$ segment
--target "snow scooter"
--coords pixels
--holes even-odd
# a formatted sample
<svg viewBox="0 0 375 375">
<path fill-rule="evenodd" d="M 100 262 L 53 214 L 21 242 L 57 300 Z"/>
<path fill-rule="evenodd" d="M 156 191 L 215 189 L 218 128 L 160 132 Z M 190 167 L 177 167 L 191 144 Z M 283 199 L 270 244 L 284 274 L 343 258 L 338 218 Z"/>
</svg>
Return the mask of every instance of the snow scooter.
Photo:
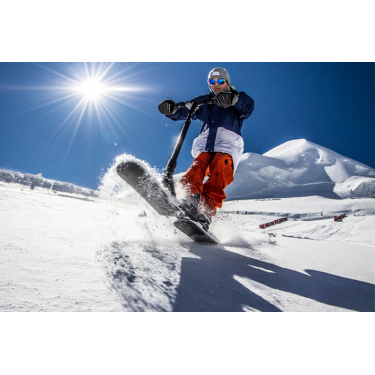
<svg viewBox="0 0 375 375">
<path fill-rule="evenodd" d="M 177 217 L 177 220 L 172 224 L 177 228 L 191 238 L 196 242 L 210 243 L 217 244 L 218 240 L 209 232 L 204 230 L 201 224 L 189 217 L 187 213 L 182 210 L 180 204 L 177 200 L 174 186 L 173 175 L 177 164 L 177 160 L 195 112 L 203 105 L 216 103 L 215 99 L 199 102 L 192 101 L 177 103 L 178 108 L 185 107 L 189 108 L 189 113 L 181 131 L 172 154 L 167 164 L 162 181 L 162 185 L 140 164 L 135 161 L 129 161 L 120 163 L 116 169 L 117 174 L 127 183 L 155 209 L 160 215 Z"/>
</svg>

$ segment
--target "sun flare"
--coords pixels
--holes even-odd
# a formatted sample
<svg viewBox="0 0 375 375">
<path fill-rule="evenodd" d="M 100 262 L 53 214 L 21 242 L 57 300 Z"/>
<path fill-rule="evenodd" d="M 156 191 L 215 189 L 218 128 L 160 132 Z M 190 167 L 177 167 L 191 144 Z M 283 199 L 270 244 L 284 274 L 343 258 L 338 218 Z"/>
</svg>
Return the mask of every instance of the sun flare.
<svg viewBox="0 0 375 375">
<path fill-rule="evenodd" d="M 94 129 L 94 125 L 98 126 L 104 142 L 112 146 L 117 146 L 122 136 L 131 141 L 125 128 L 127 124 L 124 120 L 125 108 L 139 111 L 138 107 L 134 105 L 134 98 L 140 99 L 139 92 L 146 90 L 134 82 L 135 73 L 128 74 L 134 66 L 130 65 L 125 67 L 115 66 L 115 63 L 68 63 L 59 65 L 59 70 L 52 69 L 45 64 L 35 64 L 58 77 L 51 81 L 56 85 L 46 87 L 50 94 L 43 106 L 53 106 L 49 113 L 64 113 L 62 117 L 56 120 L 57 125 L 53 137 L 64 129 L 71 131 L 71 140 L 65 154 L 69 152 L 82 124 L 87 128 Z"/>
</svg>

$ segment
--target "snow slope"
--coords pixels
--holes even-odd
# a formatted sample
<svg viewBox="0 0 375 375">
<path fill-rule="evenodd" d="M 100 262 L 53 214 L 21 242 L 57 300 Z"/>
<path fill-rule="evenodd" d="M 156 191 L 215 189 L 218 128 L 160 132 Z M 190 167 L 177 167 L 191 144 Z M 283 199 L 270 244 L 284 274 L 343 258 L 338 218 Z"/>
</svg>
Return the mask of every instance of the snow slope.
<svg viewBox="0 0 375 375">
<path fill-rule="evenodd" d="M 222 212 L 215 217 L 211 229 L 221 242 L 218 246 L 197 244 L 173 227 L 173 219 L 160 216 L 115 175 L 115 164 L 129 157 L 124 155 L 116 159 L 104 177 L 97 196 L 85 196 L 81 194 L 29 186 L 11 182 L 0 182 L 0 311 L 230 311 L 374 311 L 375 259 L 375 236 L 372 230 L 375 223 L 375 199 L 331 199 L 318 196 L 264 200 L 229 201 L 224 204 L 223 211 L 252 210 L 251 216 Z M 290 215 L 290 220 L 264 230 L 259 228 L 259 224 L 269 221 L 281 213 Z M 333 222 L 332 215 L 344 211 L 349 215 L 341 222 Z M 157 171 L 149 170 L 160 178 Z"/>
<path fill-rule="evenodd" d="M 331 150 L 303 139 L 288 141 L 262 155 L 251 153 L 244 154 L 237 169 L 234 182 L 225 190 L 229 200 L 277 197 L 292 197 L 318 195 L 329 198 L 366 197 L 375 199 L 375 170 L 352 159 L 342 156 Z"/>
</svg>

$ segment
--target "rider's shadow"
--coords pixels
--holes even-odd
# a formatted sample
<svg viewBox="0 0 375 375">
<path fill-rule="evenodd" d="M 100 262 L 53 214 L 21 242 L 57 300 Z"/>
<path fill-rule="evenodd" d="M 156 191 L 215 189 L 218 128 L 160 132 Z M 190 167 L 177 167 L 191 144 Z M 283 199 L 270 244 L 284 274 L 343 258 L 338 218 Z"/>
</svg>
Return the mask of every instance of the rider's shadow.
<svg viewBox="0 0 375 375">
<path fill-rule="evenodd" d="M 305 270 L 309 275 L 225 250 L 221 247 L 192 245 L 190 252 L 201 258 L 182 258 L 180 282 L 178 289 L 173 311 L 184 311 L 188 312 L 197 311 L 207 312 L 224 311 L 244 311 L 244 305 L 259 311 L 275 312 L 281 309 L 250 290 L 234 279 L 234 275 L 253 280 L 270 288 L 291 293 L 314 300 L 321 303 L 356 311 L 375 311 L 375 286 L 372 284 L 313 270 Z"/>
</svg>

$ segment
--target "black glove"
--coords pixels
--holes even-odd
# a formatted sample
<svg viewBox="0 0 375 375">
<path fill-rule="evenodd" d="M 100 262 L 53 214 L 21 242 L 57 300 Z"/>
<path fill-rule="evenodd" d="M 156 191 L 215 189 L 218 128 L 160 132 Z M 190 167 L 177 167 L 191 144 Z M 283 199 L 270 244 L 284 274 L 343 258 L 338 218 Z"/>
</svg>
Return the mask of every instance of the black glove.
<svg viewBox="0 0 375 375">
<path fill-rule="evenodd" d="M 222 91 L 218 94 L 217 93 L 216 100 L 218 105 L 224 108 L 227 108 L 234 104 L 238 101 L 239 94 L 236 90 L 234 86 L 232 86 L 227 89 Z"/>
<path fill-rule="evenodd" d="M 174 114 L 177 110 L 178 107 L 176 103 L 173 101 L 169 99 L 162 101 L 158 106 L 159 111 L 164 115 L 169 115 Z"/>
</svg>

